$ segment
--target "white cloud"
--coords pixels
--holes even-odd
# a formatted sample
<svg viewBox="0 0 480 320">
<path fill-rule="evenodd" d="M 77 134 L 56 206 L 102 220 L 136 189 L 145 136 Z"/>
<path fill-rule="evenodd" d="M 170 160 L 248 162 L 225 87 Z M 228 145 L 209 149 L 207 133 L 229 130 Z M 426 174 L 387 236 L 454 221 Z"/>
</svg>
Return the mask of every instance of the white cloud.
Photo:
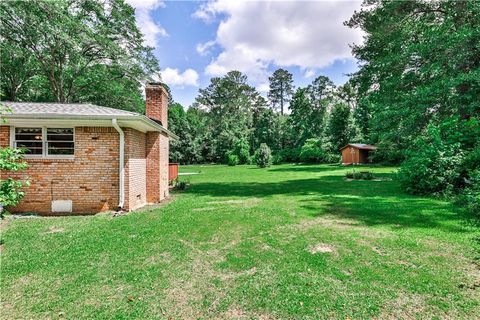
<svg viewBox="0 0 480 320">
<path fill-rule="evenodd" d="M 196 49 L 196 50 L 200 55 L 205 56 L 209 54 L 210 52 L 209 50 L 215 45 L 215 41 L 208 41 L 206 42 L 197 44 Z"/>
<path fill-rule="evenodd" d="M 262 83 L 257 86 L 257 90 L 261 93 L 267 93 L 269 91 L 270 87 L 269 88 L 269 83 Z"/>
<path fill-rule="evenodd" d="M 193 16 L 208 22 L 220 17 L 220 21 L 216 36 L 215 43 L 224 50 L 212 60 L 205 70 L 208 75 L 221 75 L 233 69 L 246 73 L 254 82 L 264 83 L 268 75 L 267 68 L 272 64 L 283 67 L 297 66 L 304 70 L 306 77 L 313 76 L 316 69 L 326 67 L 338 59 L 345 59 L 352 58 L 349 44 L 362 42 L 362 35 L 360 31 L 350 29 L 342 24 L 349 19 L 353 12 L 360 7 L 361 2 L 355 1 L 241 1 L 216 0 L 201 5 Z"/>
<path fill-rule="evenodd" d="M 215 1 L 209 1 L 203 4 L 202 4 L 198 10 L 191 15 L 194 17 L 200 19 L 207 23 L 211 23 L 219 11 L 219 6 L 220 8 L 221 4 Z"/>
<path fill-rule="evenodd" d="M 314 76 L 315 74 L 315 70 L 310 68 L 309 68 L 305 70 L 304 75 L 305 78 L 310 78 Z"/>
<path fill-rule="evenodd" d="M 199 76 L 196 70 L 190 68 L 185 70 L 182 74 L 178 69 L 167 68 L 161 72 L 161 77 L 164 82 L 168 85 L 172 86 L 199 86 L 198 82 Z"/>
<path fill-rule="evenodd" d="M 126 2 L 135 8 L 136 21 L 139 28 L 143 34 L 145 40 L 145 44 L 152 47 L 156 47 L 159 43 L 157 41 L 159 37 L 167 37 L 168 35 L 167 31 L 160 25 L 156 23 L 153 19 L 150 12 L 160 7 L 165 7 L 164 1 L 160 0 L 126 0 Z"/>
</svg>

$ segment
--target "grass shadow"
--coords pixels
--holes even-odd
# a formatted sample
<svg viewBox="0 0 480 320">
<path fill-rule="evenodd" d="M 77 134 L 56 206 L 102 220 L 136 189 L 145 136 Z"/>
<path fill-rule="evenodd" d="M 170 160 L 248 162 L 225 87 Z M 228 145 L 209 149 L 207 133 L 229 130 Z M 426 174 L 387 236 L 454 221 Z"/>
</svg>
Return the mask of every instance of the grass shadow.
<svg viewBox="0 0 480 320">
<path fill-rule="evenodd" d="M 277 168 L 273 167 L 268 169 L 268 171 L 275 172 L 313 172 L 311 173 L 318 172 L 323 172 L 332 171 L 343 170 L 346 168 L 343 166 L 341 166 L 337 164 L 330 164 L 326 165 L 318 166 L 318 164 L 297 164 L 299 165 L 295 165 L 286 167 L 279 167 Z"/>
<path fill-rule="evenodd" d="M 387 225 L 398 228 L 434 228 L 457 232 L 466 230 L 459 221 L 464 221 L 470 217 L 457 207 L 447 202 L 405 194 L 401 190 L 399 184 L 395 181 L 347 181 L 341 176 L 324 176 L 316 178 L 279 181 L 281 182 L 221 183 L 206 182 L 194 184 L 186 192 L 198 195 L 205 195 L 215 197 L 235 197 L 246 198 L 251 197 L 264 198 L 279 196 L 291 197 L 291 202 L 297 202 L 299 207 L 304 209 L 312 217 L 322 215 L 334 215 L 344 218 L 354 219 L 366 225 Z M 383 177 L 388 177 L 393 174 L 379 174 Z"/>
</svg>

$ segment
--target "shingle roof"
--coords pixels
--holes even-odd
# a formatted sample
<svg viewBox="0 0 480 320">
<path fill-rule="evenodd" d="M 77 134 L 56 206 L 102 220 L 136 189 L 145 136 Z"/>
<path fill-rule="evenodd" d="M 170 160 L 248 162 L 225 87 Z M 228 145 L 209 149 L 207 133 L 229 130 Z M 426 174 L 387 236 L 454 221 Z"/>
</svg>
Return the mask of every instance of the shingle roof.
<svg viewBox="0 0 480 320">
<path fill-rule="evenodd" d="M 12 111 L 7 113 L 2 114 L 2 118 L 7 118 L 11 123 L 15 120 L 21 121 L 26 119 L 29 121 L 42 121 L 59 120 L 74 120 L 92 123 L 95 121 L 102 121 L 116 119 L 123 121 L 122 124 L 130 127 L 147 131 L 161 131 L 166 133 L 175 140 L 179 138 L 170 131 L 164 128 L 161 122 L 157 120 L 149 118 L 144 115 L 138 113 L 90 104 L 60 103 L 44 103 L 22 102 L 8 102 L 0 101 L 0 105 L 8 107 Z"/>
<path fill-rule="evenodd" d="M 11 109 L 13 115 L 61 115 L 84 116 L 138 116 L 141 114 L 122 110 L 99 106 L 91 104 L 61 103 L 43 103 L 21 102 L 3 102 L 2 100 L 1 104 Z"/>
<path fill-rule="evenodd" d="M 342 148 L 340 149 L 343 149 L 349 146 L 352 146 L 358 149 L 367 150 L 375 150 L 378 148 L 372 145 L 366 144 L 360 144 L 350 143 L 352 144 L 348 144 Z"/>
</svg>

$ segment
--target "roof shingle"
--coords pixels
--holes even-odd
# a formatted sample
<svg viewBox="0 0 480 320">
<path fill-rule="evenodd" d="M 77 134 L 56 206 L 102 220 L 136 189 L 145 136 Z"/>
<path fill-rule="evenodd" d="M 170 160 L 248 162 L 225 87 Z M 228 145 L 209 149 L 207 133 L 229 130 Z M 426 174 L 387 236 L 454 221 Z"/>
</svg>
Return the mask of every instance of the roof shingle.
<svg viewBox="0 0 480 320">
<path fill-rule="evenodd" d="M 84 116 L 139 116 L 140 114 L 132 112 L 106 107 L 99 106 L 91 104 L 63 103 L 43 103 L 21 102 L 3 102 L 2 100 L 1 104 L 11 109 L 13 115 L 61 115 Z"/>
</svg>

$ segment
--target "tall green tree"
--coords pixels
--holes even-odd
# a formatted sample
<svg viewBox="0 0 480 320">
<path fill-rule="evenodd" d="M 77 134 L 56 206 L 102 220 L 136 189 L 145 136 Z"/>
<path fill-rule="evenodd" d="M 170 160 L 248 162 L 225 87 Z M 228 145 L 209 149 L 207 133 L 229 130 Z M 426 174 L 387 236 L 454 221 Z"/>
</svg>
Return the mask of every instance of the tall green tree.
<svg viewBox="0 0 480 320">
<path fill-rule="evenodd" d="M 178 140 L 171 140 L 169 158 L 170 156 L 170 162 L 178 162 L 182 164 L 188 164 L 195 163 L 201 160 L 201 148 L 195 134 L 195 129 L 190 122 L 188 117 L 182 105 L 178 103 L 174 103 L 169 106 L 169 130 L 177 134 L 179 138 Z"/>
<path fill-rule="evenodd" d="M 321 120 L 319 126 L 316 122 L 316 119 L 312 119 L 313 107 L 306 88 L 298 88 L 295 93 L 290 104 L 291 113 L 288 120 L 290 123 L 292 128 L 294 141 L 294 147 L 301 147 L 306 140 L 313 137 L 318 137 L 319 132 L 318 127 L 321 126 Z"/>
<path fill-rule="evenodd" d="M 33 80 L 35 76 L 39 74 L 39 67 L 38 60 L 25 49 L 12 44 L 6 41 L 0 41 L 0 86 L 1 98 L 2 100 L 15 101 L 18 95 L 24 92 L 28 82 Z"/>
<path fill-rule="evenodd" d="M 308 93 L 311 100 L 316 109 L 321 109 L 324 113 L 329 102 L 333 100 L 335 92 L 335 86 L 333 82 L 326 76 L 318 76 L 307 88 Z"/>
<path fill-rule="evenodd" d="M 252 130 L 253 110 L 257 104 L 260 97 L 257 91 L 247 83 L 247 77 L 239 71 L 231 71 L 223 77 L 213 77 L 209 86 L 200 90 L 196 102 L 200 108 L 204 108 L 208 111 L 209 117 L 208 125 L 209 129 L 208 137 L 211 143 L 210 156 L 213 161 L 218 162 L 223 160 L 227 152 L 233 149 L 235 143 L 239 140 L 248 140 Z"/>
<path fill-rule="evenodd" d="M 329 118 L 327 132 L 328 138 L 331 144 L 331 153 L 339 153 L 340 148 L 351 142 L 353 134 L 352 130 L 351 111 L 348 105 L 341 103 L 336 103 L 333 107 Z"/>
<path fill-rule="evenodd" d="M 270 146 L 274 153 L 279 151 L 282 149 L 285 138 L 285 134 L 282 120 L 282 116 L 271 109 L 265 106 L 260 108 L 255 108 L 253 116 L 253 131 L 251 135 L 251 147 L 254 151 L 259 147 L 261 143 L 265 143 Z"/>
<path fill-rule="evenodd" d="M 279 109 L 281 114 L 283 115 L 287 105 L 292 97 L 294 88 L 293 85 L 293 77 L 291 73 L 284 69 L 277 69 L 272 75 L 269 79 L 270 87 L 268 97 L 274 109 Z"/>
<path fill-rule="evenodd" d="M 353 53 L 360 62 L 360 70 L 356 73 L 355 78 L 362 96 L 368 96 L 371 108 L 371 135 L 377 142 L 391 145 L 400 150 L 408 149 L 415 138 L 422 134 L 429 124 L 436 125 L 453 116 L 463 122 L 480 114 L 480 45 L 480 2 L 471 0 L 460 1 L 364 1 L 363 9 L 355 13 L 347 23 L 349 27 L 361 29 L 365 34 L 365 42 L 353 46 Z"/>
<path fill-rule="evenodd" d="M 80 102 L 87 101 L 124 109 L 138 109 L 142 103 L 140 81 L 147 79 L 160 70 L 151 48 L 145 46 L 142 35 L 136 25 L 134 8 L 120 0 L 97 1 L 93 0 L 69 0 L 49 1 L 33 0 L 31 1 L 6 1 L 0 2 L 1 29 L 0 34 L 2 41 L 2 80 L 10 80 L 1 84 L 4 95 L 11 99 L 23 99 L 15 92 L 34 75 L 45 78 L 40 83 L 48 84 L 50 95 L 37 97 L 40 101 L 52 99 L 59 102 Z M 23 68 L 15 68 L 19 63 L 24 63 Z M 3 75 L 4 71 L 9 71 L 9 75 Z"/>
<path fill-rule="evenodd" d="M 475 0 L 453 1 L 369 1 L 364 1 L 362 10 L 356 12 L 347 23 L 350 27 L 361 29 L 365 35 L 365 42 L 353 46 L 353 53 L 360 62 L 360 68 L 354 78 L 359 87 L 362 103 L 367 101 L 370 116 L 369 137 L 380 146 L 376 156 L 382 160 L 402 162 L 400 174 L 405 191 L 417 193 L 456 194 L 462 195 L 474 202 L 470 207 L 480 208 L 480 190 L 477 186 L 480 174 L 480 143 L 478 138 L 480 113 L 480 18 L 480 2 Z"/>
</svg>

